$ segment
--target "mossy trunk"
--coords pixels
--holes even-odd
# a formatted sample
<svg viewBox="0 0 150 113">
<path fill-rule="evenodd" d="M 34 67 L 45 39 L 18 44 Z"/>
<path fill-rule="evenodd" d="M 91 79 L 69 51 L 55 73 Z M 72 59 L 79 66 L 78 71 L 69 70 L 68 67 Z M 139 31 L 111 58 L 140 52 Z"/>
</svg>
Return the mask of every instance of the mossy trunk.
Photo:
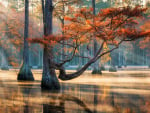
<svg viewBox="0 0 150 113">
<path fill-rule="evenodd" d="M 52 52 L 48 49 L 47 48 L 47 47 L 44 48 L 43 63 L 43 71 L 41 85 L 42 89 L 55 90 L 59 90 L 60 89 L 60 85 L 58 80 L 56 76 L 55 70 L 56 69 L 52 68 L 53 67 L 52 58 L 48 58 L 51 56 L 49 56 Z"/>
<path fill-rule="evenodd" d="M 20 70 L 18 74 L 17 80 L 21 80 L 32 81 L 34 80 L 33 75 L 31 71 L 31 69 L 29 65 L 29 49 L 27 40 L 28 36 L 28 31 L 29 17 L 29 1 L 27 0 L 25 0 L 25 20 L 24 35 L 24 43 L 23 58 L 23 65 L 22 65 Z"/>
</svg>

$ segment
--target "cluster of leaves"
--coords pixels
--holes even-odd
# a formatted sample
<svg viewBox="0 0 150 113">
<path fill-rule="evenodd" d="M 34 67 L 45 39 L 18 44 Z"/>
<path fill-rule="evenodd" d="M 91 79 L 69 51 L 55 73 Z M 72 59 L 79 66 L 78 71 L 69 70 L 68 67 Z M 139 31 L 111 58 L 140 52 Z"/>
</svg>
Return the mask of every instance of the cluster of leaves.
<svg viewBox="0 0 150 113">
<path fill-rule="evenodd" d="M 145 32 L 144 32 L 139 29 L 137 29 L 137 25 L 138 23 L 139 22 L 135 21 L 135 17 L 142 17 L 143 12 L 146 11 L 146 8 L 142 8 L 138 6 L 134 8 L 129 7 L 117 8 L 109 8 L 101 10 L 96 16 L 92 14 L 91 9 L 82 8 L 78 13 L 73 16 L 75 17 L 66 17 L 65 19 L 70 21 L 72 22 L 65 26 L 66 35 L 67 34 L 71 35 L 70 36 L 70 37 L 74 37 L 82 42 L 82 39 L 84 43 L 85 42 L 90 41 L 95 35 L 97 40 L 103 40 L 109 44 L 113 44 L 113 45 L 118 43 L 118 40 L 123 40 L 121 39 L 128 40 L 134 40 L 138 38 L 138 37 L 142 37 L 149 34 L 149 31 Z"/>
<path fill-rule="evenodd" d="M 32 43 L 38 43 L 43 45 L 47 45 L 50 44 L 48 45 L 53 46 L 59 42 L 64 41 L 62 40 L 67 40 L 67 37 L 69 40 L 69 37 L 61 35 L 47 35 L 49 36 L 45 36 L 42 38 L 29 38 L 28 41 Z"/>
<path fill-rule="evenodd" d="M 144 39 L 140 40 L 139 45 L 139 46 L 141 49 L 145 49 L 147 51 L 147 55 L 150 56 L 149 52 L 150 54 L 150 36 L 146 36 Z M 148 31 L 150 27 L 149 22 L 150 24 L 150 20 L 145 19 L 147 20 L 144 21 L 148 21 L 143 25 L 142 24 L 141 29 L 145 30 L 143 31 Z"/>
</svg>

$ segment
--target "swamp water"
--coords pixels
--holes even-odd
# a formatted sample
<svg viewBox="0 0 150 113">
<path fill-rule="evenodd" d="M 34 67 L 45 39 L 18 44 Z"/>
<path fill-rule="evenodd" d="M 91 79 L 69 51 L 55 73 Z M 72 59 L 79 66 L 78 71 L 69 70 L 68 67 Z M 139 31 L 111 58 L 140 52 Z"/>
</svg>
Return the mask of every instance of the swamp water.
<svg viewBox="0 0 150 113">
<path fill-rule="evenodd" d="M 142 77 L 136 78 L 130 78 L 126 77 L 123 79 L 122 76 L 119 80 L 116 76 L 107 77 L 107 81 L 105 83 L 105 77 L 99 77 L 95 78 L 91 77 L 86 78 L 88 77 L 78 78 L 82 81 L 78 82 L 75 82 L 79 80 L 72 82 L 61 82 L 61 89 L 59 92 L 55 92 L 41 91 L 40 84 L 40 79 L 33 82 L 18 82 L 14 76 L 9 76 L 15 72 L 3 72 L 0 78 L 0 113 L 150 113 L 150 87 L 149 81 L 144 82 Z M 144 76 L 144 80 L 149 80 L 149 74 L 146 79 Z M 91 78 L 95 79 L 95 83 L 94 81 L 89 82 Z M 88 79 L 86 83 L 83 80 Z M 101 81 L 96 81 L 98 79 Z M 125 81 L 121 81 L 122 79 Z"/>
</svg>

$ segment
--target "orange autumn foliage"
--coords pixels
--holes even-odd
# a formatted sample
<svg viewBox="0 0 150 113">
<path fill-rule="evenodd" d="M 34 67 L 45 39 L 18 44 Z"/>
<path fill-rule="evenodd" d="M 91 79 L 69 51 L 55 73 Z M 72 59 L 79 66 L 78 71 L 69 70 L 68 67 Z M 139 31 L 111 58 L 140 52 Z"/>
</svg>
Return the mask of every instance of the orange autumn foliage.
<svg viewBox="0 0 150 113">
<path fill-rule="evenodd" d="M 148 56 L 150 56 L 149 52 L 150 54 L 150 36 L 145 36 L 145 38 L 141 40 L 140 39 L 139 46 L 141 49 L 145 49 L 147 53 Z M 142 29 L 146 32 L 148 32 L 150 28 L 150 23 L 149 25 L 150 21 L 150 20 L 144 20 L 148 22 L 143 23 L 145 24 L 141 26 L 141 30 Z"/>
<path fill-rule="evenodd" d="M 93 15 L 90 9 L 83 8 L 75 15 L 78 15 L 78 17 L 66 17 L 65 19 L 72 22 L 65 26 L 66 29 L 65 30 L 67 34 L 74 35 L 85 34 L 79 37 L 82 38 L 82 36 L 83 36 L 90 39 L 91 38 L 91 34 L 93 34 L 98 38 L 101 40 L 104 40 L 110 42 L 110 40 L 114 40 L 118 37 L 125 38 L 130 38 L 131 40 L 135 40 L 136 38 L 141 37 L 148 35 L 149 35 L 149 31 L 144 32 L 144 31 L 135 28 L 138 23 L 137 20 L 135 20 L 135 17 L 141 17 L 143 12 L 146 11 L 146 8 L 142 8 L 138 6 L 134 7 L 136 8 L 127 7 L 119 8 L 109 8 L 101 10 L 96 16 Z M 115 41 L 114 41 L 112 42 L 117 42 Z M 134 18 L 132 18 L 133 16 Z M 132 26 L 134 27 L 131 27 Z"/>
<path fill-rule="evenodd" d="M 30 42 L 35 43 L 48 44 L 53 47 L 54 47 L 59 44 L 63 45 L 62 40 L 68 42 L 64 44 L 71 47 L 76 49 L 71 50 L 76 52 L 72 52 L 76 54 L 77 54 L 79 50 L 78 48 L 83 46 L 86 45 L 88 46 L 95 38 L 98 43 L 100 47 L 104 41 L 105 43 L 109 48 L 107 51 L 99 51 L 101 52 L 96 54 L 98 55 L 102 53 L 100 56 L 106 53 L 113 51 L 113 47 L 117 47 L 123 42 L 137 40 L 137 39 L 145 37 L 150 36 L 150 28 L 146 31 L 140 28 L 139 22 L 138 21 L 143 18 L 143 14 L 147 9 L 148 8 L 143 8 L 139 6 L 133 7 L 126 6 L 128 7 L 112 8 L 102 9 L 98 14 L 94 15 L 93 16 L 92 8 L 86 9 L 88 8 L 82 8 L 75 13 L 77 14 L 74 14 L 68 17 L 68 16 L 64 17 L 64 18 L 67 22 L 63 29 L 64 31 L 64 35 L 51 35 L 47 37 L 43 38 L 39 38 L 29 39 Z M 97 50 L 101 50 L 100 48 Z"/>
<path fill-rule="evenodd" d="M 66 36 L 68 35 L 65 36 L 61 35 L 47 35 L 49 36 L 44 36 L 44 38 L 40 39 L 42 38 L 28 38 L 28 40 L 30 43 L 34 43 L 47 44 L 56 44 L 58 42 L 69 39 L 70 38 Z"/>
</svg>

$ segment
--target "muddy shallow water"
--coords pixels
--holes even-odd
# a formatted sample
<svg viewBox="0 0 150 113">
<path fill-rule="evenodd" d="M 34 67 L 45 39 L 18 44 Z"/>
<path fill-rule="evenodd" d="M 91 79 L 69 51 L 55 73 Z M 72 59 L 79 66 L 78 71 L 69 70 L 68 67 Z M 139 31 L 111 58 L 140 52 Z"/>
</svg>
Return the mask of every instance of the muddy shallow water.
<svg viewBox="0 0 150 113">
<path fill-rule="evenodd" d="M 88 74 L 80 78 L 78 78 L 72 81 L 66 82 L 61 82 L 61 90 L 56 92 L 48 91 L 42 91 L 40 87 L 40 78 L 41 72 L 33 72 L 36 79 L 34 82 L 20 82 L 16 81 L 16 72 L 12 71 L 0 71 L 0 113 L 150 113 L 150 89 L 149 72 L 143 74 L 139 74 L 138 73 L 136 77 L 128 76 L 132 73 L 124 73 L 124 76 L 119 75 L 121 74 L 115 75 L 114 73 L 110 77 L 111 72 L 106 74 L 110 76 L 102 76 L 92 77 L 88 75 Z M 85 79 L 88 82 L 84 82 Z"/>
</svg>

